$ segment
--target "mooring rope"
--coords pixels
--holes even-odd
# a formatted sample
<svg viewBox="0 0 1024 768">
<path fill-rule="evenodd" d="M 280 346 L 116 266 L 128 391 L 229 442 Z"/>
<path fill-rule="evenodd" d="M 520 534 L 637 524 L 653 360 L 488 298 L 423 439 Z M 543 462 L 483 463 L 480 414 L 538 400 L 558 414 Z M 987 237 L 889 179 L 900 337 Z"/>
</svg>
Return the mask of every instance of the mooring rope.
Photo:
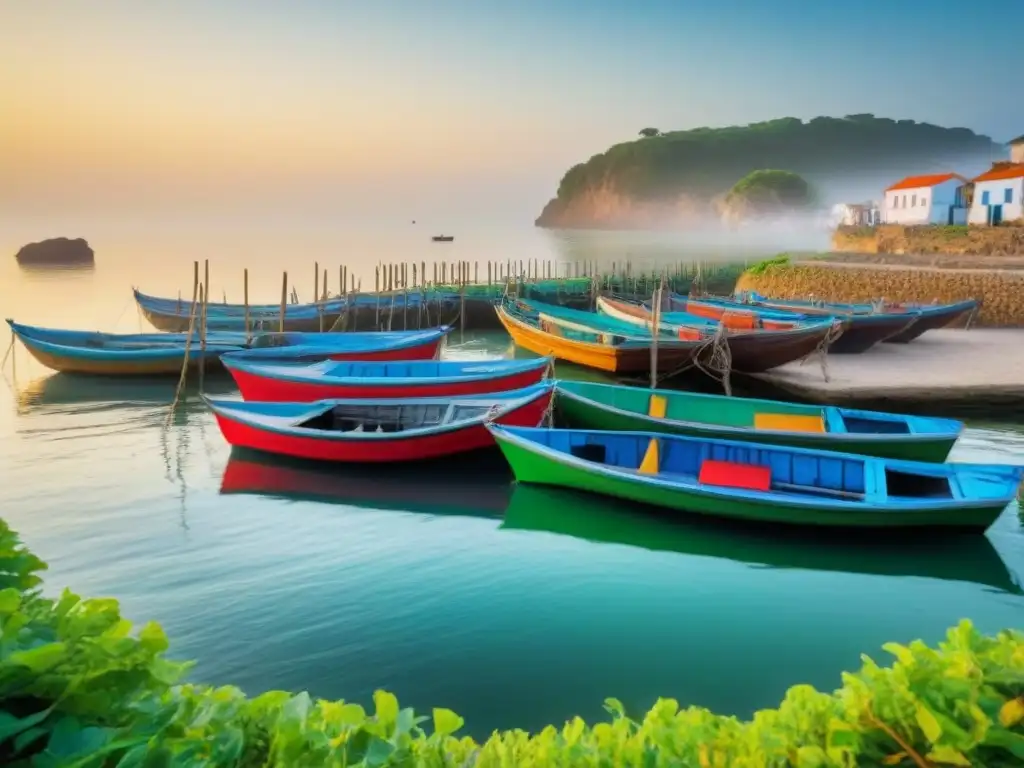
<svg viewBox="0 0 1024 768">
<path fill-rule="evenodd" d="M 164 427 L 169 427 L 171 425 L 181 393 L 184 387 L 190 360 L 190 353 L 192 340 L 194 333 L 196 314 L 196 306 L 198 299 L 198 294 L 194 293 L 191 312 L 189 320 L 188 333 L 185 343 L 183 364 L 178 383 L 176 389 L 174 398 L 171 404 L 166 422 Z"/>
<path fill-rule="evenodd" d="M 0 370 L 3 370 L 6 365 L 7 359 L 12 356 L 16 341 L 16 335 L 13 329 L 11 331 L 11 341 L 0 364 Z"/>
<path fill-rule="evenodd" d="M 810 352 L 801 359 L 800 364 L 803 365 L 810 359 L 817 354 L 821 366 L 823 377 L 826 383 L 830 381 L 828 370 L 828 349 L 842 336 L 845 331 L 845 323 L 841 320 L 837 319 L 833 323 L 829 330 L 815 349 Z"/>
</svg>

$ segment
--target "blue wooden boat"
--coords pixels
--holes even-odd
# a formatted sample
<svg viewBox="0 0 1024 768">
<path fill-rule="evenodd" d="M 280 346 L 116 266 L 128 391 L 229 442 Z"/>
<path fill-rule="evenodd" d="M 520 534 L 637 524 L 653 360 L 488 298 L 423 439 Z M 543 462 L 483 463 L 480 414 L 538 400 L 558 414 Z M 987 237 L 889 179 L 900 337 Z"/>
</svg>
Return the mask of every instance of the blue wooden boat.
<svg viewBox="0 0 1024 768">
<path fill-rule="evenodd" d="M 550 374 L 552 360 L 546 357 L 523 360 L 494 359 L 482 360 L 349 362 L 326 361 L 307 365 L 283 364 L 266 364 L 229 353 L 221 360 L 234 379 L 244 400 L 274 402 L 310 402 L 324 399 L 355 398 L 441 397 L 501 392 L 524 388 L 540 382 Z"/>
<path fill-rule="evenodd" d="M 833 303 L 804 300 L 788 300 L 770 299 L 754 292 L 742 292 L 736 297 L 742 303 L 774 308 L 778 311 L 790 311 L 810 317 L 826 312 L 858 317 L 884 315 L 894 316 L 907 315 L 914 320 L 902 331 L 882 340 L 886 343 L 906 343 L 918 337 L 927 331 L 947 326 L 958 318 L 980 309 L 980 302 L 972 299 L 947 304 L 895 303 L 882 301 L 876 304 L 866 303 Z"/>
<path fill-rule="evenodd" d="M 667 301 L 669 310 L 720 318 L 725 316 L 754 315 L 777 322 L 804 322 L 815 317 L 822 319 L 840 318 L 843 322 L 843 332 L 829 346 L 829 353 L 848 354 L 861 354 L 877 344 L 909 331 L 918 318 L 915 312 L 886 312 L 864 313 L 843 310 L 842 305 L 800 306 L 798 313 L 794 307 L 784 306 L 773 301 L 769 304 L 755 301 L 739 301 L 718 297 L 686 297 L 671 293 Z"/>
<path fill-rule="evenodd" d="M 807 449 L 643 432 L 618 432 L 488 426 L 519 482 L 565 487 L 701 515 L 813 526 L 899 528 L 903 527 L 986 530 L 1015 497 L 1024 472 L 1024 467 L 1008 465 L 925 463 Z"/>
<path fill-rule="evenodd" d="M 285 305 L 284 330 L 313 332 L 332 328 L 347 311 L 409 312 L 440 303 L 453 307 L 460 298 L 455 293 L 429 290 L 409 291 L 374 294 L 353 294 L 343 297 L 335 297 L 320 302 Z M 154 297 L 133 289 L 133 295 L 142 313 L 153 326 L 163 331 L 178 332 L 188 330 L 192 302 L 182 299 Z M 211 330 L 245 332 L 246 309 L 244 304 L 208 303 L 207 308 L 207 327 Z M 279 304 L 253 304 L 248 307 L 249 329 L 266 330 L 279 330 L 281 323 L 281 309 Z"/>
<path fill-rule="evenodd" d="M 189 365 L 195 365 L 205 357 L 208 363 L 215 364 L 220 356 L 228 352 L 262 362 L 282 361 L 301 362 L 327 359 L 353 360 L 430 359 L 436 355 L 448 331 L 448 327 L 409 332 L 318 333 L 266 333 L 247 336 L 243 333 L 209 332 L 204 350 L 195 331 L 191 345 L 186 344 L 188 334 L 120 334 L 43 328 L 21 324 L 7 319 L 12 331 L 34 358 L 47 367 L 60 372 L 108 375 L 154 375 L 179 373 L 184 365 L 187 345 Z"/>
</svg>

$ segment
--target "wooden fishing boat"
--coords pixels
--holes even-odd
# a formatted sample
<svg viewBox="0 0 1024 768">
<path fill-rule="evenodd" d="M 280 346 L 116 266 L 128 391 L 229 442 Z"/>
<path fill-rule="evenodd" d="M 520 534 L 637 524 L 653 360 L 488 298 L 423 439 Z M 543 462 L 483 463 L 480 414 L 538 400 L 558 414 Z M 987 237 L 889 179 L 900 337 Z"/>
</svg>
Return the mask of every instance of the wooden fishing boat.
<svg viewBox="0 0 1024 768">
<path fill-rule="evenodd" d="M 227 441 L 233 446 L 299 458 L 352 463 L 368 463 L 420 461 L 469 452 L 494 445 L 486 424 L 490 421 L 507 425 L 538 426 L 548 412 L 553 389 L 551 383 L 541 383 L 521 390 L 487 394 L 433 398 L 365 399 L 334 399 L 315 402 L 243 402 L 235 400 L 206 398 Z"/>
<path fill-rule="evenodd" d="M 964 315 L 974 312 L 979 309 L 980 303 L 974 299 L 960 302 L 942 305 L 885 305 L 888 311 L 903 311 L 916 312 L 916 319 L 908 328 L 884 340 L 887 343 L 907 343 L 919 337 L 927 331 L 948 326 Z"/>
<path fill-rule="evenodd" d="M 453 242 L 455 238 L 451 235 L 436 235 L 431 238 L 433 242 Z"/>
<path fill-rule="evenodd" d="M 785 536 L 772 535 L 765 525 L 745 524 L 712 518 L 681 517 L 616 499 L 545 486 L 518 484 L 513 489 L 500 530 L 543 532 L 598 544 L 637 548 L 655 552 L 732 561 L 756 570 L 803 571 L 933 579 L 982 585 L 1015 595 L 1022 595 L 1021 580 L 1008 566 L 986 535 L 933 536 L 926 542 L 919 541 L 919 531 L 907 530 L 908 536 L 878 536 L 875 530 L 847 529 L 840 538 L 827 529 L 791 527 Z"/>
<path fill-rule="evenodd" d="M 452 515 L 497 518 L 506 510 L 511 494 L 508 468 L 498 451 L 489 451 L 459 456 L 459 474 L 438 470 L 437 462 L 429 462 L 400 465 L 365 465 L 323 464 L 233 447 L 221 481 L 220 493 L 224 495 L 246 494 L 294 501 L 312 501 L 337 504 L 366 509 L 436 515 Z"/>
<path fill-rule="evenodd" d="M 831 337 L 837 337 L 842 334 L 841 322 L 827 319 L 814 322 L 789 324 L 789 328 L 770 330 L 753 327 L 742 330 L 727 325 L 727 319 L 723 318 L 721 325 L 725 327 L 724 342 L 729 349 L 732 369 L 748 373 L 759 373 L 803 358 L 827 347 Z M 694 340 L 712 339 L 720 322 L 690 316 L 683 313 L 665 313 L 660 327 L 681 339 Z M 598 297 L 597 304 L 599 311 L 636 327 L 639 332 L 649 333 L 653 323 L 652 311 L 641 304 L 602 297 Z"/>
<path fill-rule="evenodd" d="M 149 375 L 180 374 L 186 359 L 186 335 L 144 334 L 112 334 L 96 332 L 50 329 L 20 324 L 8 319 L 8 323 L 16 337 L 35 359 L 48 368 L 65 373 L 108 375 Z M 188 350 L 188 364 L 195 367 L 204 357 L 209 365 L 217 365 L 218 358 L 226 352 L 243 350 L 244 337 L 232 336 L 216 337 L 211 335 L 204 350 L 196 337 Z"/>
<path fill-rule="evenodd" d="M 21 324 L 7 319 L 12 331 L 33 356 L 46 367 L 65 373 L 83 373 L 103 375 L 146 375 L 179 374 L 184 364 L 187 346 L 190 367 L 205 358 L 208 365 L 218 365 L 220 355 L 231 352 L 245 359 L 266 362 L 280 361 L 295 362 L 325 360 L 427 360 L 435 358 L 450 329 L 445 326 L 424 331 L 341 333 L 322 334 L 308 333 L 257 333 L 250 337 L 243 333 L 213 332 L 208 334 L 204 351 L 198 333 L 194 332 L 191 344 L 187 344 L 187 334 L 120 334 L 43 328 Z"/>
<path fill-rule="evenodd" d="M 541 313 L 531 312 L 523 302 L 506 303 L 495 306 L 500 321 L 516 345 L 538 354 L 550 356 L 580 365 L 614 373 L 635 373 L 650 371 L 652 340 L 605 330 L 594 329 L 569 322 L 557 322 Z M 658 369 L 667 372 L 691 362 L 708 344 L 704 341 L 689 341 L 667 338 L 658 342 Z"/>
<path fill-rule="evenodd" d="M 843 331 L 829 346 L 830 354 L 861 354 L 877 344 L 908 330 L 915 320 L 915 315 L 908 313 L 886 313 L 864 314 L 844 311 L 833 306 L 802 308 L 798 310 L 774 302 L 746 301 L 742 302 L 716 297 L 687 298 L 673 294 L 667 300 L 670 310 L 688 312 L 692 314 L 704 313 L 708 316 L 716 315 L 720 317 L 728 313 L 735 317 L 745 312 L 754 315 L 760 315 L 765 319 L 782 322 L 800 322 L 815 318 L 837 318 L 843 320 Z"/>
<path fill-rule="evenodd" d="M 488 425 L 519 481 L 571 488 L 702 515 L 800 525 L 896 528 L 909 527 L 986 530 L 1016 496 L 1024 468 L 1006 465 L 919 463 L 789 447 L 649 433 L 518 428 Z"/>
<path fill-rule="evenodd" d="M 775 401 L 577 381 L 560 381 L 556 385 L 555 404 L 560 423 L 582 429 L 656 432 L 829 450 L 887 458 L 932 462 L 944 462 L 963 429 L 963 423 L 952 419 L 924 417 Z"/>
<path fill-rule="evenodd" d="M 292 332 L 316 332 L 333 327 L 345 310 L 345 300 L 340 298 L 312 304 L 286 304 L 284 314 L 284 330 Z M 186 332 L 190 326 L 192 309 L 190 301 L 154 297 L 143 294 L 136 289 L 133 293 L 139 308 L 148 321 L 157 329 L 170 332 Z M 245 306 L 209 303 L 207 307 L 207 330 L 245 332 Z M 281 330 L 281 305 L 251 305 L 249 309 L 249 328 L 257 330 Z"/>
<path fill-rule="evenodd" d="M 281 402 L 309 402 L 329 398 L 380 398 L 457 396 L 508 391 L 530 386 L 544 380 L 551 366 L 550 358 L 522 360 L 362 362 L 344 362 L 326 361 L 309 365 L 263 364 L 228 354 L 221 360 L 231 374 L 245 400 Z"/>
<path fill-rule="evenodd" d="M 310 333 L 256 333 L 245 350 L 232 353 L 234 358 L 260 362 L 286 361 L 291 362 L 311 362 L 324 360 L 395 361 L 432 360 L 438 357 L 451 329 L 448 325 L 419 331 L 385 331 Z"/>
</svg>

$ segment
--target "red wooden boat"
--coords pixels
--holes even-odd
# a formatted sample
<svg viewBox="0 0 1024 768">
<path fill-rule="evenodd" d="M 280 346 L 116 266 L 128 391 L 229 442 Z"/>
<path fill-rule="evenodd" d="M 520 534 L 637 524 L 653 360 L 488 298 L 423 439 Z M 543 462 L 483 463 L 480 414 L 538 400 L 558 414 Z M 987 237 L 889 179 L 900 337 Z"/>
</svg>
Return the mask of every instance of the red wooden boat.
<svg viewBox="0 0 1024 768">
<path fill-rule="evenodd" d="M 451 328 L 444 326 L 417 331 L 388 331 L 309 333 L 288 333 L 262 332 L 254 334 L 248 348 L 234 353 L 235 358 L 264 363 L 277 362 L 317 362 L 325 359 L 336 360 L 380 361 L 431 360 L 437 358 Z"/>
<path fill-rule="evenodd" d="M 206 398 L 227 441 L 234 446 L 305 459 L 356 463 L 405 462 L 437 458 L 492 447 L 494 442 L 486 426 L 489 421 L 504 425 L 539 426 L 548 412 L 554 384 L 546 382 L 515 391 L 462 397 L 325 400 L 313 403 L 245 402 L 220 398 Z"/>
<path fill-rule="evenodd" d="M 331 398 L 393 398 L 458 396 L 510 391 L 536 384 L 544 379 L 551 366 L 551 358 L 520 360 L 363 362 L 327 361 L 306 365 L 282 364 L 262 364 L 228 354 L 222 357 L 223 365 L 231 374 L 245 400 L 271 402 L 309 402 Z"/>
</svg>

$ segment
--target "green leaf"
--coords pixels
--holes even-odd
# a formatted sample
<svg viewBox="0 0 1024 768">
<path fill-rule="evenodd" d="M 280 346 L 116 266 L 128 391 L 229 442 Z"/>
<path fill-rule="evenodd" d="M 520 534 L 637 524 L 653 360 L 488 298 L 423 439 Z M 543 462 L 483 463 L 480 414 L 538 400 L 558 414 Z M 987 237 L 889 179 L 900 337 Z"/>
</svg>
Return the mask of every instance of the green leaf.
<svg viewBox="0 0 1024 768">
<path fill-rule="evenodd" d="M 52 711 L 55 705 L 51 705 L 50 707 L 22 718 L 19 718 L 5 711 L 0 710 L 0 744 L 17 735 L 43 722 L 49 715 Z"/>
<path fill-rule="evenodd" d="M 961 752 L 952 747 L 945 745 L 937 747 L 926 755 L 927 759 L 935 763 L 959 766 L 963 766 L 969 768 L 973 764 Z"/>
<path fill-rule="evenodd" d="M 60 759 L 65 759 L 76 756 L 93 754 L 101 749 L 109 739 L 109 734 L 105 729 L 88 726 L 84 727 L 76 717 L 65 716 L 56 723 L 53 729 L 46 749 L 47 753 Z"/>
<path fill-rule="evenodd" d="M 17 588 L 10 587 L 0 591 L 0 615 L 8 615 L 15 612 L 19 607 L 21 603 L 21 593 Z"/>
<path fill-rule="evenodd" d="M 366 768 L 375 768 L 386 765 L 395 751 L 395 747 L 390 743 L 376 736 L 371 736 L 363 761 Z"/>
<path fill-rule="evenodd" d="M 376 690 L 373 695 L 375 706 L 375 716 L 379 722 L 390 724 L 396 720 L 399 710 L 399 706 L 397 698 L 391 693 L 383 690 Z"/>
<path fill-rule="evenodd" d="M 604 709 L 613 716 L 613 719 L 625 718 L 625 710 L 621 701 L 616 698 L 609 697 L 604 700 Z"/>
<path fill-rule="evenodd" d="M 148 622 L 141 630 L 139 634 L 139 641 L 145 649 L 154 653 L 162 653 L 168 649 L 169 643 L 166 635 L 162 627 L 157 622 Z"/>
<path fill-rule="evenodd" d="M 38 646 L 29 650 L 12 653 L 8 658 L 11 663 L 26 667 L 34 673 L 41 673 L 55 666 L 65 658 L 67 650 L 66 645 L 62 642 L 54 642 Z"/>
<path fill-rule="evenodd" d="M 448 736 L 453 734 L 462 728 L 464 724 L 464 719 L 450 709 L 442 708 L 433 708 L 433 723 L 435 732 L 443 736 Z"/>
<path fill-rule="evenodd" d="M 1010 728 L 1020 722 L 1024 717 L 1024 696 L 1020 696 L 1009 700 L 1000 708 L 999 715 L 999 721 L 1002 726 L 1006 728 Z"/>
<path fill-rule="evenodd" d="M 919 704 L 916 710 L 915 716 L 918 724 L 928 741 L 934 744 L 938 742 L 942 735 L 942 727 L 936 717 L 926 706 Z"/>
</svg>

